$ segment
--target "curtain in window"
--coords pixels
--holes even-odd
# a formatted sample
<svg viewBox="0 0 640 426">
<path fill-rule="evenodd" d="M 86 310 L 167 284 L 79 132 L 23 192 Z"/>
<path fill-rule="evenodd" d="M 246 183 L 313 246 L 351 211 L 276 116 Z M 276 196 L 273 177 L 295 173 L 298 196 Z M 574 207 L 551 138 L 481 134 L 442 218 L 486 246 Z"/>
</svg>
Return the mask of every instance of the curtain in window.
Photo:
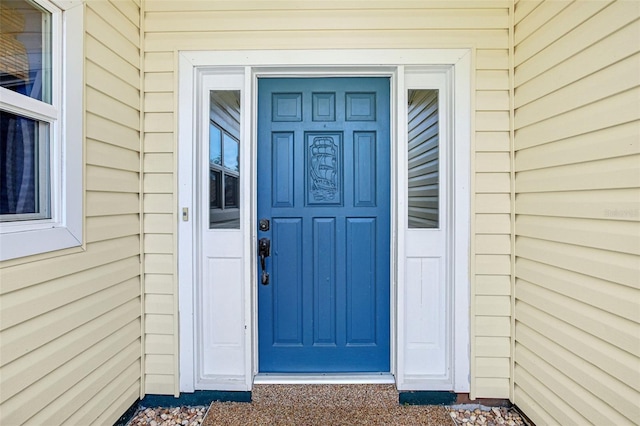
<svg viewBox="0 0 640 426">
<path fill-rule="evenodd" d="M 0 112 L 0 214 L 17 214 L 34 213 L 38 212 L 36 188 L 37 165 L 36 152 L 36 122 L 7 112 Z"/>
</svg>

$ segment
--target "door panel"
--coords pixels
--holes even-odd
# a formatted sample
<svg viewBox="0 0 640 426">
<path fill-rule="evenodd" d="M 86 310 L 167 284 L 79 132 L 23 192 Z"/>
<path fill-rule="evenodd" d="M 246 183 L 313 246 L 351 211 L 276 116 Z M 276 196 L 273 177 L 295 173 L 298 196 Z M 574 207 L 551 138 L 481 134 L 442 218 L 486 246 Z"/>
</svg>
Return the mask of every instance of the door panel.
<svg viewBox="0 0 640 426">
<path fill-rule="evenodd" d="M 271 239 L 271 252 L 265 263 L 270 282 L 258 288 L 259 372 L 388 372 L 390 368 L 389 268 L 390 250 L 390 183 L 389 78 L 261 78 L 258 83 L 258 218 L 270 219 L 271 229 L 258 232 L 258 237 Z"/>
<path fill-rule="evenodd" d="M 336 293 L 336 218 L 313 218 L 313 237 L 314 245 L 313 258 L 314 324 L 314 345 L 337 345 L 336 326 L 336 307 L 335 303 Z"/>
<path fill-rule="evenodd" d="M 273 222 L 273 252 L 279 254 L 273 256 L 273 267 L 272 271 L 273 277 L 278 277 L 277 285 L 273 285 L 275 296 L 273 302 L 273 325 L 274 335 L 273 342 L 277 345 L 301 345 L 303 341 L 302 328 L 303 323 L 302 312 L 302 303 L 303 289 L 301 284 L 303 280 L 302 243 L 302 218 L 275 218 Z"/>
</svg>

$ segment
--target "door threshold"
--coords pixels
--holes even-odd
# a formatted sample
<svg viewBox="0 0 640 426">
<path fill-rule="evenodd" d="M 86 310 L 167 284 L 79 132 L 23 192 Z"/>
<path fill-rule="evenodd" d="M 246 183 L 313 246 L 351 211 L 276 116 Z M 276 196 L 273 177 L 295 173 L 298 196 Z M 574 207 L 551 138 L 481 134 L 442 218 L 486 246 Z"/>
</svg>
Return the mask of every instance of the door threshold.
<svg viewBox="0 0 640 426">
<path fill-rule="evenodd" d="M 254 384 L 396 384 L 395 377 L 390 373 L 259 373 L 254 376 Z"/>
</svg>

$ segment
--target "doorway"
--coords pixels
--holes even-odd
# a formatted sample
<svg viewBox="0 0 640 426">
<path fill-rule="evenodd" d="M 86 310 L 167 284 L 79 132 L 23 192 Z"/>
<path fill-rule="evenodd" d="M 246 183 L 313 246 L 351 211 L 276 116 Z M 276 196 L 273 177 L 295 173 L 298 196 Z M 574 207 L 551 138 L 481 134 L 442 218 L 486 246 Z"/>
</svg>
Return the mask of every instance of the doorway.
<svg viewBox="0 0 640 426">
<path fill-rule="evenodd" d="M 258 78 L 257 170 L 258 258 L 258 315 L 259 373 L 339 373 L 390 372 L 390 79 L 386 77 L 336 77 L 332 78 Z"/>
<path fill-rule="evenodd" d="M 259 167 L 259 86 L 263 80 L 355 79 L 368 78 L 389 81 L 389 180 L 387 242 L 388 275 L 388 366 L 373 366 L 368 371 L 387 371 L 384 381 L 394 380 L 399 390 L 440 390 L 469 391 L 470 208 L 471 98 L 471 50 L 465 49 L 298 51 L 179 52 L 178 211 L 178 272 L 180 329 L 180 389 L 186 393 L 195 389 L 228 390 L 251 390 L 254 381 L 281 381 L 296 374 L 264 373 L 260 351 L 260 291 L 271 288 L 278 274 L 274 269 L 278 212 L 262 213 L 258 205 L 263 179 Z M 207 141 L 211 91 L 239 90 L 240 110 L 237 203 L 223 202 L 223 209 L 238 207 L 237 228 L 214 227 L 202 232 L 211 208 L 208 180 L 210 176 L 209 157 L 201 151 Z M 417 161 L 409 146 L 409 105 L 435 98 L 439 120 L 439 185 L 437 190 L 438 220 L 422 224 L 411 205 L 409 163 Z M 346 142 L 354 142 L 316 117 L 319 128 L 299 131 L 303 142 L 316 149 L 342 143 L 341 162 L 346 161 Z M 313 370 L 304 366 L 297 371 L 338 371 L 334 373 L 298 374 L 297 381 L 318 383 L 326 376 L 334 383 L 380 382 L 381 373 L 358 376 L 345 373 L 352 370 L 323 366 Z M 304 208 L 321 209 L 313 203 L 334 202 L 326 191 L 332 185 L 314 187 L 324 200 L 316 200 L 312 187 L 303 178 L 297 190 Z M 264 285 L 259 250 L 261 238 L 270 238 L 271 247 L 264 261 L 269 284 Z M 317 97 L 319 116 L 331 116 L 326 108 L 328 95 Z M 291 114 L 285 110 L 296 103 L 283 95 L 283 116 L 297 116 L 296 107 Z M 260 231 L 260 218 L 270 219 L 269 232 Z M 202 248 L 206 237 L 213 251 L 204 259 Z M 345 203 L 346 191 L 356 192 L 352 182 L 343 192 L 338 207 Z M 277 91 L 281 94 L 305 93 L 303 89 Z M 375 90 L 358 88 L 349 92 L 369 94 Z M 334 226 L 317 219 L 319 228 Z M 288 180 L 289 168 L 279 168 Z M 336 178 L 336 188 L 347 183 Z M 287 146 L 286 137 L 275 145 Z M 333 133 L 334 138 L 324 138 L 324 133 Z M 303 156 L 301 166 L 311 162 Z M 221 170 L 233 177 L 234 170 Z M 332 93 L 322 88 L 316 94 Z M 353 97 L 361 106 L 367 102 Z M 314 321 L 323 326 L 331 322 Z M 315 231 L 323 237 L 330 233 Z"/>
</svg>

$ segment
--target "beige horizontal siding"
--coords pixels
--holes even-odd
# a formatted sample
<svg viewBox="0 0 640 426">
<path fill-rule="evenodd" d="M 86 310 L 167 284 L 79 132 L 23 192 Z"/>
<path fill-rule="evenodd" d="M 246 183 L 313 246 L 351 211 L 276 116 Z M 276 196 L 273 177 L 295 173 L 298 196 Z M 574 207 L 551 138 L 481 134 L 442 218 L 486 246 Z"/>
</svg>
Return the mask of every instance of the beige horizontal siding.
<svg viewBox="0 0 640 426">
<path fill-rule="evenodd" d="M 145 29 L 147 33 L 211 32 L 211 22 L 216 22 L 215 32 L 257 31 L 305 31 L 311 28 L 315 31 L 338 30 L 356 31 L 361 30 L 393 30 L 397 29 L 426 28 L 433 30 L 467 29 L 471 28 L 484 29 L 507 28 L 508 16 L 506 7 L 500 14 L 493 10 L 461 9 L 387 9 L 383 15 L 379 10 L 369 10 L 362 8 L 351 10 L 347 9 L 340 11 L 340 18 L 336 19 L 336 10 L 314 10 L 312 14 L 304 10 L 278 10 L 266 9 L 257 15 L 254 10 L 242 11 L 182 11 L 179 19 L 175 19 L 175 14 L 168 12 L 147 12 L 147 22 Z"/>
<path fill-rule="evenodd" d="M 148 33 L 145 39 L 145 49 L 149 52 L 162 52 L 168 50 L 178 50 L 187 44 L 191 50 L 234 50 L 257 49 L 329 49 L 394 47 L 399 48 L 433 48 L 470 46 L 470 39 L 480 49 L 507 49 L 508 30 L 502 30 L 387 30 L 383 31 L 367 30 L 352 31 L 346 30 L 324 31 L 301 31 L 297 32 L 275 31 L 262 32 L 256 31 L 173 33 Z"/>
<path fill-rule="evenodd" d="M 36 262 L 31 262 L 14 265 L 2 269 L 2 280 L 0 280 L 0 295 L 23 289 L 30 286 L 47 282 L 54 279 L 67 276 L 82 271 L 90 270 L 95 267 L 127 258 L 138 254 L 133 244 L 138 241 L 138 236 L 132 235 L 122 239 L 105 241 L 87 244 L 85 252 L 68 255 L 57 259 L 50 258 Z M 46 275 L 42 273 L 43 269 L 49 272 Z"/>
<path fill-rule="evenodd" d="M 524 215 L 519 215 L 516 221 L 516 232 L 521 236 L 559 242 L 578 246 L 595 248 L 617 252 L 633 254 L 640 254 L 640 242 L 637 237 L 640 233 L 640 223 L 632 221 L 620 221 L 589 219 L 580 219 L 563 217 Z"/>
<path fill-rule="evenodd" d="M 620 93 L 615 94 L 601 101 L 592 103 L 523 128 L 518 131 L 521 140 L 515 144 L 518 149 L 535 146 L 602 129 L 604 127 L 620 125 L 640 119 L 640 112 L 638 108 L 638 99 L 637 88 Z M 616 111 L 616 116 L 606 116 L 612 111 Z"/>
<path fill-rule="evenodd" d="M 108 9 L 113 7 L 112 2 L 97 2 L 93 5 L 89 5 L 86 9 L 86 25 L 85 29 L 87 33 L 103 44 L 115 55 L 120 57 L 134 67 L 139 67 L 139 61 L 140 47 L 139 38 L 130 38 L 113 25 L 120 21 L 113 22 L 109 21 L 107 17 L 101 15 L 99 11 L 94 10 L 96 7 L 100 9 L 106 8 Z"/>
<path fill-rule="evenodd" d="M 140 89 L 139 73 L 139 67 L 129 61 L 134 59 L 132 58 L 125 59 L 118 50 L 113 50 L 108 46 L 103 43 L 107 43 L 104 39 L 101 41 L 88 34 L 85 38 L 86 53 L 87 59 L 92 62 L 87 64 L 88 67 L 97 64 L 102 64 L 104 68 L 108 70 L 111 75 L 118 78 L 132 87 Z M 118 90 L 126 90 L 127 86 L 121 86 Z"/>
<path fill-rule="evenodd" d="M 380 1 L 248 1 L 236 2 L 214 1 L 171 1 L 155 0 L 145 2 L 144 64 L 144 222 L 145 278 L 147 295 L 160 312 L 146 315 L 147 340 L 145 354 L 154 364 L 146 370 L 146 393 L 177 393 L 177 309 L 166 312 L 168 298 L 154 298 L 155 294 L 177 297 L 175 238 L 176 193 L 172 195 L 176 177 L 176 92 L 175 50 L 383 48 L 475 48 L 475 153 L 477 173 L 472 177 L 478 193 L 475 197 L 474 228 L 479 237 L 471 236 L 479 250 L 472 260 L 475 287 L 488 306 L 499 306 L 498 311 L 480 310 L 473 330 L 474 342 L 479 339 L 481 349 L 474 355 L 479 359 L 472 361 L 472 395 L 479 397 L 508 397 L 509 379 L 504 376 L 510 357 L 510 342 L 504 331 L 511 315 L 509 306 L 510 244 L 510 198 L 509 37 L 509 1 L 426 1 L 422 0 Z"/>
<path fill-rule="evenodd" d="M 639 194 L 637 189 L 626 188 L 624 189 L 606 190 L 606 189 L 558 192 L 545 192 L 518 194 L 516 198 L 516 212 L 520 214 L 527 214 L 549 216 L 556 216 L 613 220 L 633 220 Z"/>
<path fill-rule="evenodd" d="M 230 2 L 223 0 L 210 0 L 205 3 L 200 0 L 148 0 L 145 5 L 145 11 L 152 12 L 233 11 L 249 10 L 259 12 L 263 11 L 300 9 L 313 11 L 320 10 L 334 10 L 339 11 L 351 9 L 380 9 L 384 10 L 393 9 L 420 9 L 425 8 L 425 0 L 396 0 L 392 2 L 385 0 L 330 0 L 319 2 L 312 0 L 274 0 L 267 3 L 259 0 L 247 0 L 240 2 Z M 508 8 L 510 0 L 462 0 L 453 2 L 446 0 L 433 1 L 429 0 L 428 9 L 485 9 Z"/>
<path fill-rule="evenodd" d="M 123 237 L 134 234 L 140 230 L 139 216 L 136 214 L 128 214 L 126 215 L 104 216 L 88 217 L 86 221 L 87 227 L 86 239 L 88 243 Z"/>
<path fill-rule="evenodd" d="M 134 150 L 127 150 L 103 142 L 87 139 L 87 145 L 91 145 L 91 149 L 88 150 L 86 160 L 88 165 L 97 166 L 105 168 L 122 170 L 134 172 L 139 171 L 140 163 L 139 153 Z"/>
<path fill-rule="evenodd" d="M 517 108 L 541 97 L 568 84 L 568 76 L 573 75 L 577 78 L 585 77 L 631 55 L 636 52 L 633 47 L 637 39 L 638 24 L 633 22 L 633 15 L 625 14 L 624 4 L 631 2 L 620 1 L 603 10 L 601 14 L 608 13 L 615 8 L 616 15 L 599 18 L 603 21 L 598 26 L 593 19 L 584 24 L 587 28 L 580 27 L 570 34 L 577 42 L 569 43 L 558 41 L 559 46 L 555 44 L 545 49 L 522 64 L 516 64 L 518 71 L 514 77 L 519 97 L 515 100 Z M 552 69 L 558 74 L 553 78 L 547 71 Z"/>
<path fill-rule="evenodd" d="M 534 192 L 574 191 L 612 189 L 630 189 L 635 187 L 640 180 L 640 169 L 637 167 L 640 161 L 640 154 L 616 158 L 577 164 L 573 164 L 556 167 L 519 172 L 516 181 L 521 193 Z"/>
<path fill-rule="evenodd" d="M 510 223 L 511 223 L 509 214 L 476 214 L 475 217 L 476 230 L 476 235 L 489 234 L 495 234 L 502 235 L 510 233 Z"/>
<path fill-rule="evenodd" d="M 129 149 L 135 151 L 140 150 L 136 138 L 140 130 L 138 130 L 116 123 L 91 112 L 87 111 L 85 119 L 86 133 L 86 137 L 94 140 Z"/>
<path fill-rule="evenodd" d="M 64 254 L 56 253 L 11 261 L 0 265 L 0 341 L 2 345 L 0 360 L 0 425 L 111 424 L 141 395 L 141 311 L 140 248 L 140 61 L 139 4 L 127 1 L 88 2 L 85 8 L 85 144 L 84 187 L 86 203 L 85 212 L 85 244 L 83 250 Z M 81 33 L 69 37 L 83 37 Z"/>
<path fill-rule="evenodd" d="M 524 105 L 519 108 L 515 117 L 515 125 L 520 128 L 540 122 L 555 116 L 563 114 L 580 107 L 600 100 L 614 94 L 625 92 L 632 89 L 640 84 L 640 55 L 636 54 L 626 58 L 595 74 L 589 75 L 582 79 L 567 85 L 546 96 L 535 103 Z"/>
<path fill-rule="evenodd" d="M 556 141 L 552 144 L 538 145 L 526 148 L 519 148 L 515 156 L 515 167 L 517 171 L 522 171 L 562 165 L 575 164 L 637 154 L 640 150 L 640 141 L 637 136 L 640 132 L 640 121 L 635 121 L 616 126 L 600 129 L 584 134 L 580 134 Z M 606 145 L 607 149 L 603 150 L 602 145 Z"/>
<path fill-rule="evenodd" d="M 547 16 L 546 22 L 541 22 L 538 20 L 534 34 L 527 30 L 527 37 L 523 37 L 521 33 L 522 28 L 518 25 L 518 39 L 516 43 L 518 47 L 515 53 L 514 58 L 516 64 L 520 64 L 553 43 L 561 37 L 574 29 L 613 1 L 585 1 L 565 2 L 564 6 L 561 11 L 552 16 Z M 523 11 L 530 7 L 537 7 L 536 1 L 523 1 L 518 7 L 516 14 L 517 23 L 523 20 L 518 16 L 523 14 Z M 530 24 L 529 28 L 534 28 Z"/>
<path fill-rule="evenodd" d="M 475 346 L 476 356 L 480 358 L 482 357 L 503 358 L 510 358 L 510 344 L 509 346 L 510 338 L 508 337 L 500 336 L 496 337 L 492 336 L 483 336 L 481 335 L 476 337 L 474 342 Z"/>
<path fill-rule="evenodd" d="M 482 132 L 476 132 L 476 152 L 509 152 L 511 145 L 509 132 L 503 131 L 484 131 Z"/>
<path fill-rule="evenodd" d="M 139 274 L 139 266 L 137 260 L 131 256 L 122 260 L 106 265 L 102 265 L 83 271 L 78 272 L 70 276 L 65 276 L 40 283 L 24 288 L 20 291 L 14 291 L 3 295 L 3 304 L 0 316 L 0 329 L 6 329 L 83 298 L 90 295 L 111 287 L 116 284 L 135 277 Z M 88 280 L 95 284 L 90 287 L 84 285 Z"/>
<path fill-rule="evenodd" d="M 103 68 L 91 61 L 87 61 L 85 70 L 87 75 L 86 83 L 93 88 L 111 97 L 128 106 L 137 110 L 139 107 L 139 89 L 133 85 L 121 84 L 122 81 L 120 77 L 114 74 L 112 70 Z"/>
<path fill-rule="evenodd" d="M 514 402 L 537 424 L 640 424 L 640 416 L 640 188 L 640 10 L 640 3 L 627 1 L 541 2 L 520 1 L 516 4 L 515 49 L 515 160 L 516 222 L 515 305 Z"/>
<path fill-rule="evenodd" d="M 475 276 L 474 292 L 471 296 L 472 310 L 472 360 L 472 397 L 508 398 L 511 360 L 510 338 L 511 332 L 511 296 L 510 275 L 511 231 L 510 204 L 511 180 L 510 133 L 509 64 L 508 50 L 484 50 L 478 50 L 476 58 L 475 129 L 474 177 L 475 219 L 472 226 L 475 233 L 473 244 L 475 255 L 472 259 Z"/>
</svg>

